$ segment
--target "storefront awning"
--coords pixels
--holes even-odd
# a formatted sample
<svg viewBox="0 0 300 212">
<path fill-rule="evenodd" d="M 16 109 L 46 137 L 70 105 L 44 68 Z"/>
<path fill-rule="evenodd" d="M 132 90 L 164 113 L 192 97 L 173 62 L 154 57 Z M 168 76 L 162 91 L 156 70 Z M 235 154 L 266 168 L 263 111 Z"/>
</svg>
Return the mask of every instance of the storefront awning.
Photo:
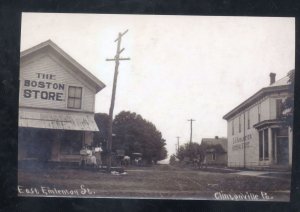
<svg viewBox="0 0 300 212">
<path fill-rule="evenodd" d="M 43 111 L 39 110 L 35 111 L 31 110 L 23 110 L 19 109 L 19 127 L 27 127 L 47 129 L 71 130 L 90 131 L 99 131 L 97 126 L 94 120 L 94 114 L 90 113 L 64 112 L 66 111 L 46 111 L 48 110 Z"/>
</svg>

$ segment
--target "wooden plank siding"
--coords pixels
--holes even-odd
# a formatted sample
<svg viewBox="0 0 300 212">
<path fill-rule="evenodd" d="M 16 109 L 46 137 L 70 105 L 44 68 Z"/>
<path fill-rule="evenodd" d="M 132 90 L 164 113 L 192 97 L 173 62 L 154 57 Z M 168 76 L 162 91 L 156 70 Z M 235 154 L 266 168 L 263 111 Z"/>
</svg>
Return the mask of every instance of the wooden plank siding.
<svg viewBox="0 0 300 212">
<path fill-rule="evenodd" d="M 42 55 L 38 55 L 33 57 L 28 61 L 21 63 L 20 78 L 20 92 L 19 107 L 35 107 L 51 109 L 65 109 L 74 111 L 78 111 L 94 112 L 95 98 L 95 93 L 86 83 L 70 70 L 66 67 L 59 63 L 59 60 L 55 60 L 55 55 L 44 54 Z M 67 108 L 68 87 L 71 86 L 82 87 L 82 96 L 81 109 L 73 109 Z M 32 97 L 30 98 L 24 98 L 24 89 L 32 89 L 41 91 L 54 92 L 62 93 L 61 97 L 62 101 L 49 100 L 38 98 L 36 99 Z M 53 89 L 53 85 L 48 88 L 39 88 L 25 85 L 25 80 L 43 82 L 56 83 L 62 85 L 64 85 L 64 89 Z M 38 78 L 38 73 L 45 74 L 51 74 L 55 76 L 54 80 Z"/>
</svg>

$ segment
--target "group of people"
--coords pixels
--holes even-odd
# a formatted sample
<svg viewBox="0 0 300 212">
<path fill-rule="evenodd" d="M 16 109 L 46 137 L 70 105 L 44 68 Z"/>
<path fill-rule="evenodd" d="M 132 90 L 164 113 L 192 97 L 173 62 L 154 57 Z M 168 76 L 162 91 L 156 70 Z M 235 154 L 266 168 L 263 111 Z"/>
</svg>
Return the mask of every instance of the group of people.
<svg viewBox="0 0 300 212">
<path fill-rule="evenodd" d="M 81 165 L 91 165 L 94 167 L 96 167 L 101 168 L 102 162 L 101 158 L 101 154 L 103 150 L 102 149 L 99 145 L 95 147 L 89 147 L 85 145 L 80 151 L 81 159 Z"/>
<path fill-rule="evenodd" d="M 140 157 L 132 158 L 132 160 L 129 156 L 125 155 L 120 161 L 120 165 L 123 166 L 127 167 L 127 166 L 131 165 L 138 166 L 142 166 L 142 158 Z"/>
<path fill-rule="evenodd" d="M 140 157 L 136 158 L 135 158 L 134 162 L 136 166 L 141 166 L 142 158 Z"/>
<path fill-rule="evenodd" d="M 80 165 L 84 167 L 85 166 L 91 166 L 95 168 L 101 168 L 102 166 L 102 164 L 101 155 L 103 151 L 100 145 L 93 147 L 85 145 L 84 145 L 82 149 L 80 151 L 81 158 L 80 161 Z M 140 166 L 142 165 L 142 157 L 138 157 L 130 158 L 130 157 L 126 155 L 121 158 L 118 159 L 117 163 L 121 165 L 122 166 L 127 166 L 131 165 Z"/>
<path fill-rule="evenodd" d="M 125 155 L 122 159 L 121 161 L 121 165 L 123 166 L 127 166 L 126 167 L 129 165 L 130 165 L 131 158 L 129 156 Z"/>
<path fill-rule="evenodd" d="M 207 163 L 206 158 L 207 157 L 203 156 L 198 155 L 192 162 L 193 162 L 194 167 L 199 169 L 202 168 L 207 168 Z"/>
</svg>

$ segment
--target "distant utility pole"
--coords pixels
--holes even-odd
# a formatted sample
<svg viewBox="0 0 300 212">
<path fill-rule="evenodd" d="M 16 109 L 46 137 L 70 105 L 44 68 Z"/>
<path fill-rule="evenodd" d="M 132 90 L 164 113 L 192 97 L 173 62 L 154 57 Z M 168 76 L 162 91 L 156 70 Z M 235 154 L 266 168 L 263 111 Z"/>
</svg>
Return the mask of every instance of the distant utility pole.
<svg viewBox="0 0 300 212">
<path fill-rule="evenodd" d="M 120 49 L 121 44 L 121 40 L 124 35 L 128 32 L 128 28 L 125 32 L 121 33 L 118 34 L 118 38 L 113 42 L 117 42 L 117 49 L 115 57 L 112 59 L 106 59 L 106 61 L 115 61 L 115 68 L 114 75 L 112 92 L 111 103 L 109 111 L 109 130 L 108 135 L 107 150 L 108 154 L 107 161 L 107 170 L 110 171 L 111 167 L 111 159 L 112 139 L 112 128 L 113 112 L 114 108 L 116 91 L 117 79 L 118 74 L 119 62 L 122 60 L 130 60 L 130 58 L 120 58 L 120 54 L 125 50 L 124 48 Z"/>
<path fill-rule="evenodd" d="M 177 156 L 178 156 L 180 144 L 179 143 L 179 138 L 181 137 L 177 136 Z"/>
<path fill-rule="evenodd" d="M 192 142 L 192 125 L 193 121 L 197 121 L 193 119 L 189 119 L 188 121 L 190 121 L 190 145 Z"/>
</svg>

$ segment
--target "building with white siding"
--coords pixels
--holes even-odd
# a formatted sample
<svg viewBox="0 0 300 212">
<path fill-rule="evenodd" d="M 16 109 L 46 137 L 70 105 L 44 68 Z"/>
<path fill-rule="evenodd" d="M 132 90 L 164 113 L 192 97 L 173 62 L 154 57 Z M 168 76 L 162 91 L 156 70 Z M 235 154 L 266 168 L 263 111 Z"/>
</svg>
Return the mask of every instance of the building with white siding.
<svg viewBox="0 0 300 212">
<path fill-rule="evenodd" d="M 282 114 L 282 101 L 290 95 L 289 86 L 289 79 L 288 75 L 277 81 L 275 81 L 276 74 L 272 73 L 270 75 L 270 85 L 261 89 L 229 112 L 223 117 L 227 122 L 228 154 L 228 166 L 231 167 L 276 168 L 289 168 L 292 163 L 292 129 L 283 126 L 279 116 Z"/>
<path fill-rule="evenodd" d="M 32 161 L 79 162 L 80 155 L 79 152 L 83 145 L 91 145 L 93 138 L 94 132 L 99 130 L 94 120 L 95 95 L 106 86 L 55 44 L 50 40 L 49 40 L 22 52 L 21 51 L 20 68 L 19 112 L 18 161 Z"/>
</svg>

